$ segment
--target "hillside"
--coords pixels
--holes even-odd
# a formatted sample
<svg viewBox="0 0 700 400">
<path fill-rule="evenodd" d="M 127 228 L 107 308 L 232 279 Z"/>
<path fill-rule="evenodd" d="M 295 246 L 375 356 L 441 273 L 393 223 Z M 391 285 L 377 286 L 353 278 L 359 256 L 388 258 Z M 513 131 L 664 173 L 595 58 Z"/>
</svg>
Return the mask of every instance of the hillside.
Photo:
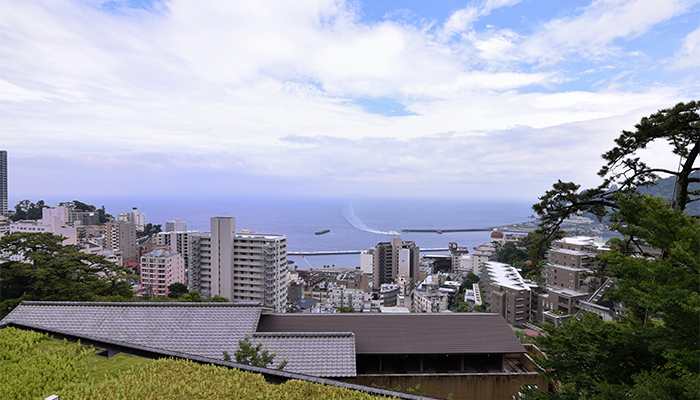
<svg viewBox="0 0 700 400">
<path fill-rule="evenodd" d="M 211 365 L 203 365 L 185 360 L 164 359 L 154 360 L 121 354 L 109 359 L 96 355 L 97 350 L 64 341 L 53 340 L 45 334 L 8 327 L 0 330 L 0 375 L 3 383 L 0 387 L 0 399 L 42 399 L 53 394 L 59 395 L 61 400 L 80 399 L 93 400 L 150 398 L 154 400 L 229 399 L 249 400 L 256 399 L 319 399 L 358 400 L 387 399 L 348 389 L 295 380 L 278 385 L 268 384 L 262 375 Z"/>
</svg>

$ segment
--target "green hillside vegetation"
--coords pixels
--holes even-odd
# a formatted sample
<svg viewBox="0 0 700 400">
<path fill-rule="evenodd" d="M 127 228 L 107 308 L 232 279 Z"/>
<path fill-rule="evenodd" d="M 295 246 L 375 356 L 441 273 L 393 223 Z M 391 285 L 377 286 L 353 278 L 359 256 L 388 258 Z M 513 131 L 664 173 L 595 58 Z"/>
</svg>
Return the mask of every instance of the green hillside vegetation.
<svg viewBox="0 0 700 400">
<path fill-rule="evenodd" d="M 649 195 L 653 197 L 663 197 L 665 201 L 671 201 L 673 198 L 674 189 L 676 181 L 676 177 L 670 177 L 668 178 L 660 179 L 653 184 L 640 187 L 637 189 L 640 193 Z M 692 215 L 696 216 L 700 215 L 700 201 L 687 204 L 685 211 L 688 215 Z M 688 184 L 688 191 L 700 190 L 700 184 L 695 182 Z M 692 178 L 700 178 L 700 171 L 696 171 L 688 175 Z"/>
<path fill-rule="evenodd" d="M 51 339 L 48 335 L 9 327 L 0 331 L 0 375 L 3 383 L 0 387 L 0 399 L 42 399 L 52 394 L 60 395 L 61 400 L 82 399 L 127 399 L 146 398 L 154 400 L 201 399 L 300 399 L 330 399 L 345 400 L 386 399 L 357 391 L 294 380 L 278 385 L 268 384 L 262 375 L 211 365 L 203 365 L 185 360 L 164 359 L 154 360 L 120 354 L 110 359 L 95 355 L 97 350 L 76 344 Z"/>
</svg>

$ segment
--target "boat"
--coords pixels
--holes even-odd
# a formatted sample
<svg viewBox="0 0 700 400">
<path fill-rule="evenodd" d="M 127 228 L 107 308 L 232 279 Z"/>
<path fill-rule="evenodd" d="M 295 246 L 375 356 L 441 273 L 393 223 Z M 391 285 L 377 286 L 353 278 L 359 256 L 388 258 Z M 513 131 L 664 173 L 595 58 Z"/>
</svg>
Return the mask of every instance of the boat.
<svg viewBox="0 0 700 400">
<path fill-rule="evenodd" d="M 326 230 L 323 230 L 315 232 L 316 235 L 322 235 L 330 232 L 330 230 L 328 229 L 324 229 Z"/>
</svg>

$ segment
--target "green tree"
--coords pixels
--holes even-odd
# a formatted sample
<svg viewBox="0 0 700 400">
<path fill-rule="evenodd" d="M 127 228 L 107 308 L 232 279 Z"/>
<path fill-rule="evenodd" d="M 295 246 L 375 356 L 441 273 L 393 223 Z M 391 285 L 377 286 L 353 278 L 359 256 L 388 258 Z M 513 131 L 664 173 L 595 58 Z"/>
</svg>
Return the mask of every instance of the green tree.
<svg viewBox="0 0 700 400">
<path fill-rule="evenodd" d="M 15 211 L 11 218 L 13 221 L 26 220 L 37 220 L 42 218 L 42 209 L 49 206 L 46 206 L 43 200 L 39 200 L 36 204 L 32 203 L 30 200 L 26 199 L 19 202 L 15 206 Z"/>
<path fill-rule="evenodd" d="M 546 376 L 558 382 L 558 394 L 537 393 L 523 387 L 526 399 L 555 398 L 561 399 L 656 398 L 697 398 L 699 393 L 700 368 L 700 221 L 683 212 L 689 203 L 698 199 L 698 193 L 688 190 L 689 184 L 699 179 L 691 177 L 700 148 L 700 119 L 698 115 L 698 103 L 692 102 L 661 111 L 641 121 L 634 132 L 624 131 L 616 141 L 617 146 L 602 156 L 606 162 L 599 174 L 605 181 L 597 188 L 579 193 L 577 184 L 559 182 L 532 207 L 542 216 L 542 236 L 546 238 L 557 233 L 561 221 L 576 211 L 588 211 L 600 216 L 609 215 L 612 227 L 624 235 L 623 239 L 611 241 L 611 250 L 600 256 L 600 272 L 616 279 L 616 288 L 608 294 L 609 299 L 623 304 L 628 310 L 620 322 L 604 322 L 591 315 L 586 315 L 581 322 L 574 321 L 558 329 L 548 327 L 549 337 L 538 337 L 536 341 L 548 357 L 541 361 Z M 636 153 L 655 141 L 667 141 L 680 160 L 678 170 L 647 166 Z M 656 173 L 665 173 L 676 177 L 675 192 L 671 202 L 639 194 L 636 189 L 657 179 Z M 660 256 L 644 253 L 647 244 L 662 252 Z M 606 189 L 613 184 L 619 186 L 614 190 Z"/>
<path fill-rule="evenodd" d="M 503 246 L 501 246 L 497 253 L 498 257 L 498 261 L 516 267 L 523 267 L 524 262 L 528 260 L 528 253 L 524 250 L 517 247 L 514 243 L 510 242 L 506 242 Z"/>
<path fill-rule="evenodd" d="M 616 146 L 601 156 L 606 162 L 597 174 L 604 179 L 598 187 L 579 192 L 580 186 L 572 182 L 559 181 L 539 199 L 533 208 L 541 218 L 541 232 L 545 240 L 540 246 L 546 246 L 546 239 L 557 232 L 563 220 L 579 211 L 589 212 L 601 218 L 619 209 L 617 193 L 635 192 L 638 187 L 647 186 L 658 180 L 660 174 L 666 174 L 677 178 L 671 208 L 683 211 L 688 203 L 700 200 L 700 191 L 687 189 L 692 182 L 700 182 L 700 178 L 690 176 L 695 171 L 700 170 L 695 164 L 700 152 L 700 102 L 692 101 L 687 103 L 679 103 L 675 107 L 663 110 L 642 119 L 636 126 L 634 131 L 625 131 L 615 140 Z M 664 142 L 670 146 L 673 154 L 679 157 L 678 168 L 650 167 L 637 154 L 652 144 Z"/>
<path fill-rule="evenodd" d="M 257 344 L 253 344 L 251 337 L 247 335 L 239 341 L 239 348 L 234 352 L 235 362 L 243 364 L 266 368 L 273 363 L 276 354 L 270 352 L 264 348 L 262 342 L 258 342 Z"/>
<path fill-rule="evenodd" d="M 191 291 L 193 292 L 183 294 L 182 296 L 178 298 L 177 302 L 206 302 L 206 299 L 200 295 L 198 291 Z"/>
<path fill-rule="evenodd" d="M 355 313 L 355 309 L 351 307 L 340 306 L 337 310 L 338 313 Z"/>
<path fill-rule="evenodd" d="M 142 232 L 137 232 L 137 233 L 140 237 L 149 236 L 156 234 L 162 231 L 161 227 L 163 227 L 159 224 L 155 225 L 151 223 L 147 223 L 144 227 L 144 231 Z"/>
<path fill-rule="evenodd" d="M 137 279 L 139 277 L 131 274 L 129 269 L 107 261 L 103 256 L 81 253 L 77 247 L 72 245 L 62 246 L 63 237 L 47 233 L 23 233 L 17 232 L 0 238 L 0 251 L 24 261 L 8 261 L 0 264 L 0 316 L 4 316 L 23 300 L 78 301 L 96 301 L 102 298 L 114 296 L 133 300 L 133 293 L 127 278 Z"/>
<path fill-rule="evenodd" d="M 168 286 L 168 297 L 176 299 L 180 298 L 180 297 L 188 292 L 187 286 L 185 284 L 178 282 L 177 282 Z"/>
<path fill-rule="evenodd" d="M 212 298 L 211 302 L 229 302 L 229 300 L 222 296 L 216 295 Z"/>
</svg>

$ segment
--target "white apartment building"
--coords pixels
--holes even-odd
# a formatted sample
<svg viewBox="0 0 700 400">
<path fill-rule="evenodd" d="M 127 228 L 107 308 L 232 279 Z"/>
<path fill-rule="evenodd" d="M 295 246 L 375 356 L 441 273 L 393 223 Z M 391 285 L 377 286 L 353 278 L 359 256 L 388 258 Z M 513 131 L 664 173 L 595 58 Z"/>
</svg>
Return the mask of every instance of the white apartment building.
<svg viewBox="0 0 700 400">
<path fill-rule="evenodd" d="M 490 305 L 490 311 L 502 315 L 505 320 L 511 324 L 520 324 L 525 322 L 530 319 L 531 295 L 531 287 L 522 277 L 518 271 L 510 265 L 498 262 L 491 261 L 482 263 L 480 270 L 481 272 L 481 278 L 480 282 L 483 293 L 483 297 Z"/>
<path fill-rule="evenodd" d="M 171 250 L 180 254 L 184 259 L 187 278 L 187 283 L 189 291 L 200 290 L 200 237 L 205 234 L 200 231 L 171 231 L 169 232 L 161 232 L 156 235 L 156 244 L 161 246 L 165 245 L 170 247 Z"/>
<path fill-rule="evenodd" d="M 119 212 L 118 214 L 117 221 L 128 222 L 132 223 L 136 226 L 136 230 L 141 231 L 145 230 L 146 220 L 146 214 L 138 212 L 137 207 L 133 207 L 131 212 Z"/>
<path fill-rule="evenodd" d="M 165 224 L 165 232 L 182 232 L 187 231 L 187 223 L 183 221 L 179 218 L 178 218 L 174 221 L 166 221 Z"/>
<path fill-rule="evenodd" d="M 265 307 L 271 308 L 278 312 L 283 312 L 286 306 L 287 292 L 286 278 L 287 266 L 287 244 L 285 236 L 254 233 L 235 233 L 235 217 L 211 217 L 211 232 L 200 236 L 200 264 L 195 273 L 199 278 L 199 290 L 205 297 L 222 296 L 233 302 L 259 302 Z"/>
<path fill-rule="evenodd" d="M 168 296 L 168 286 L 176 282 L 185 283 L 185 263 L 183 257 L 176 252 L 159 249 L 148 253 L 141 257 L 141 295 L 164 296 Z"/>
</svg>

